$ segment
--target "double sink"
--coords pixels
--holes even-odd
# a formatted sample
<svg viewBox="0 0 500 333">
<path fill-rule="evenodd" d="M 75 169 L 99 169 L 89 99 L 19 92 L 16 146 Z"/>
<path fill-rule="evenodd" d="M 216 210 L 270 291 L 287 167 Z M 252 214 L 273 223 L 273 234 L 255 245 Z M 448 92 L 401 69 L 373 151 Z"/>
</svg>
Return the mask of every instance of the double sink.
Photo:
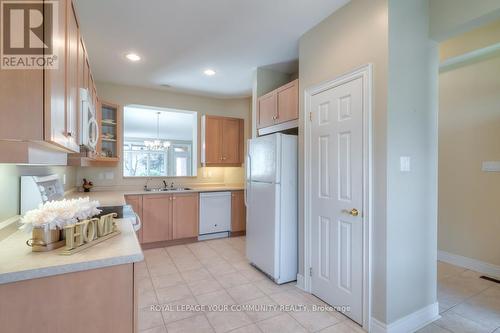
<svg viewBox="0 0 500 333">
<path fill-rule="evenodd" d="M 145 188 L 144 191 L 149 192 L 161 192 L 178 191 L 188 191 L 193 189 L 186 187 L 175 187 L 173 188 Z"/>
</svg>

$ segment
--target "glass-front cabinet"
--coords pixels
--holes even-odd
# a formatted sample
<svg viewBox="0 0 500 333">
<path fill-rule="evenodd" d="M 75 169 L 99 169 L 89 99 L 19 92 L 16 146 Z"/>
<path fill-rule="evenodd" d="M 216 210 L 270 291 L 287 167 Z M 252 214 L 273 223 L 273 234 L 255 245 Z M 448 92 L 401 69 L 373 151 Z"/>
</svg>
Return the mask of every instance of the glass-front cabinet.
<svg viewBox="0 0 500 333">
<path fill-rule="evenodd" d="M 103 101 L 101 101 L 98 110 L 98 120 L 100 131 L 100 135 L 96 151 L 96 159 L 100 160 L 119 161 L 120 156 L 121 138 L 121 107 L 115 104 Z"/>
</svg>

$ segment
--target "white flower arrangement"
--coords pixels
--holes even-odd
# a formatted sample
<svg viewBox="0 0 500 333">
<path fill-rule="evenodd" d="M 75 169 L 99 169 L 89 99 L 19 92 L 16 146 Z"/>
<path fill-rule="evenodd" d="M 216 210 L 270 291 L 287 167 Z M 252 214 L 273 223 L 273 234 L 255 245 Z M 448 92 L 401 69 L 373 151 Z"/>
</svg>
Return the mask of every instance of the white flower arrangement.
<svg viewBox="0 0 500 333">
<path fill-rule="evenodd" d="M 30 232 L 34 228 L 42 228 L 54 230 L 58 228 L 61 229 L 67 225 L 73 224 L 79 221 L 87 219 L 98 214 L 102 211 L 96 208 L 100 205 L 98 201 L 90 201 L 88 197 L 86 198 L 81 198 L 68 200 L 52 201 L 39 205 L 38 209 L 35 209 L 27 212 L 21 219 L 23 225 L 19 228 Z"/>
</svg>

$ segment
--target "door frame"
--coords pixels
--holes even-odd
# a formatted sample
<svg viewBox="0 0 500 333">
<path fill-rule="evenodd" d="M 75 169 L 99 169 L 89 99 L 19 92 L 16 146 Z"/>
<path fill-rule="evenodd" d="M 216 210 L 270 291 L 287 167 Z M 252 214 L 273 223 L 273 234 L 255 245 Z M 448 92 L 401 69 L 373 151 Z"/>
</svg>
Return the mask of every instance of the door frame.
<svg viewBox="0 0 500 333">
<path fill-rule="evenodd" d="M 373 217 L 372 190 L 372 148 L 373 144 L 372 133 L 372 93 L 373 65 L 367 64 L 337 77 L 332 80 L 307 88 L 304 93 L 305 118 L 304 131 L 304 194 L 304 245 L 303 286 L 305 291 L 311 293 L 312 282 L 309 272 L 312 262 L 312 246 L 311 217 L 311 173 L 312 169 L 311 160 L 311 121 L 307 119 L 311 111 L 311 104 L 312 96 L 359 78 L 363 79 L 363 203 L 363 269 L 363 306 L 362 323 L 365 330 L 369 331 L 372 303 L 371 305 L 372 292 L 371 288 L 372 264 L 372 221 Z"/>
</svg>

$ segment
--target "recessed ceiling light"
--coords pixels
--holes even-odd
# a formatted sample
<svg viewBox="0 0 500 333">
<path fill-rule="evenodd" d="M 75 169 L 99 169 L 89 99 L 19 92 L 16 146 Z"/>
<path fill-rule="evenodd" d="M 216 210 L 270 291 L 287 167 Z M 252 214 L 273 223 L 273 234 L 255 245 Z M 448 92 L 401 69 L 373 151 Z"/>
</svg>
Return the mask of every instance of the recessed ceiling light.
<svg viewBox="0 0 500 333">
<path fill-rule="evenodd" d="M 126 53 L 126 58 L 131 61 L 136 62 L 142 59 L 141 58 L 139 55 L 138 55 L 134 53 L 128 53 L 127 55 Z"/>
<path fill-rule="evenodd" d="M 204 72 L 204 74 L 208 76 L 212 76 L 216 74 L 216 72 L 212 69 L 206 69 Z"/>
</svg>

